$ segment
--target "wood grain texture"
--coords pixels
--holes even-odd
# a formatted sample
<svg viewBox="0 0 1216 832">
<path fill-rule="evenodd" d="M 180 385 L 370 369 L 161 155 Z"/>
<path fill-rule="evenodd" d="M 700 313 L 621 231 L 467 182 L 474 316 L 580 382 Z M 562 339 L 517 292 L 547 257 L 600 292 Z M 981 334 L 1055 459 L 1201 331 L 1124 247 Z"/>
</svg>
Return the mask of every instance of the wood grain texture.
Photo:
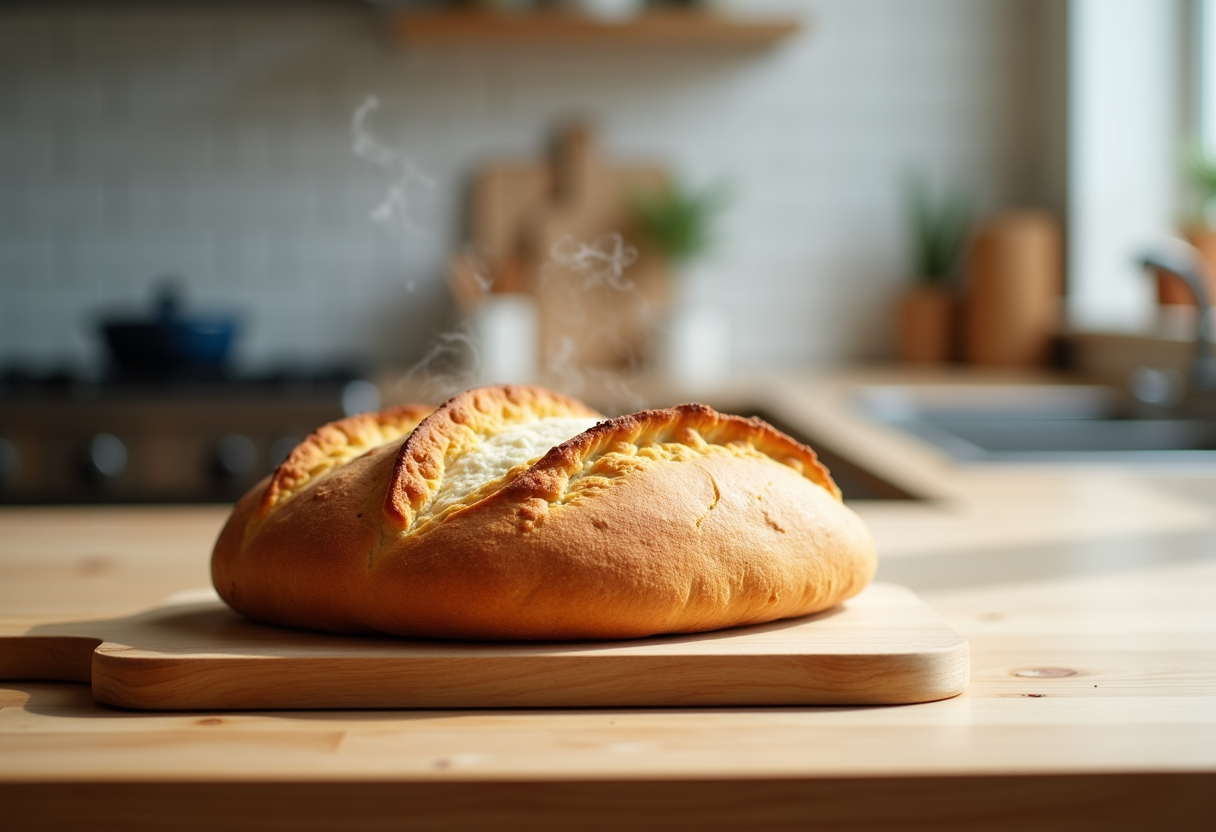
<svg viewBox="0 0 1216 832">
<path fill-rule="evenodd" d="M 612 642 L 544 643 L 473 643 L 332 636 L 259 625 L 235 614 L 207 591 L 183 595 L 151 611 L 123 619 L 35 626 L 25 634 L 0 638 L 0 678 L 80 679 L 80 658 L 90 646 L 100 644 L 92 655 L 91 689 L 99 702 L 127 708 L 157 710 L 349 708 L 445 708 L 841 705 L 909 704 L 951 697 L 964 690 L 969 672 L 967 643 L 905 588 L 875 584 L 841 607 L 806 618 L 707 633 Z"/>
</svg>

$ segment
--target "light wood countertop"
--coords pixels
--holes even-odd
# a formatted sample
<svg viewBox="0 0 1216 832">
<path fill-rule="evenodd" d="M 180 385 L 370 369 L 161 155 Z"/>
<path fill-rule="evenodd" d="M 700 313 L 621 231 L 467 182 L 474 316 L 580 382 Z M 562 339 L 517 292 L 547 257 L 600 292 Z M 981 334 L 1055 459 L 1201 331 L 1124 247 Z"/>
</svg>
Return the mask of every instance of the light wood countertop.
<svg viewBox="0 0 1216 832">
<path fill-rule="evenodd" d="M 1216 808 L 1216 472 L 1182 475 L 1107 467 L 961 466 L 889 428 L 859 419 L 851 399 L 856 383 L 909 377 L 877 371 L 750 380 L 705 397 L 716 406 L 755 402 L 926 500 L 854 503 L 880 543 L 880 579 L 909 585 L 971 643 L 973 675 L 967 692 L 954 699 L 914 706 L 850 708 L 192 713 L 132 713 L 97 706 L 84 685 L 0 681 L 0 799 L 21 828 L 67 828 L 86 818 L 124 828 L 202 827 L 265 828 L 274 818 L 297 828 L 380 828 L 396 817 L 400 828 L 782 828 L 899 829 L 1205 828 Z M 127 614 L 177 591 L 207 584 L 210 548 L 227 511 L 220 507 L 11 508 L 0 509 L 0 626 Z"/>
</svg>

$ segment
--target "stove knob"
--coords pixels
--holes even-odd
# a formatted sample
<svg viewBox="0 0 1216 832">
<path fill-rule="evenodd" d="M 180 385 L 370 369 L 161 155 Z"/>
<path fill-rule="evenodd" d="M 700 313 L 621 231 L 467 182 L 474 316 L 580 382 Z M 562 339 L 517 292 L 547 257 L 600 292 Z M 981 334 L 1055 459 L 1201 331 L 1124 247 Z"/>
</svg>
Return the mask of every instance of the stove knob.
<svg viewBox="0 0 1216 832">
<path fill-rule="evenodd" d="M 257 450 L 251 439 L 239 433 L 226 433 L 216 441 L 212 455 L 213 469 L 219 478 L 227 480 L 241 479 L 253 473 L 257 463 Z"/>
<path fill-rule="evenodd" d="M 85 473 L 88 478 L 101 481 L 112 480 L 121 476 L 126 469 L 128 460 L 127 448 L 121 440 L 112 434 L 101 433 L 93 436 L 86 446 L 83 460 Z"/>
</svg>

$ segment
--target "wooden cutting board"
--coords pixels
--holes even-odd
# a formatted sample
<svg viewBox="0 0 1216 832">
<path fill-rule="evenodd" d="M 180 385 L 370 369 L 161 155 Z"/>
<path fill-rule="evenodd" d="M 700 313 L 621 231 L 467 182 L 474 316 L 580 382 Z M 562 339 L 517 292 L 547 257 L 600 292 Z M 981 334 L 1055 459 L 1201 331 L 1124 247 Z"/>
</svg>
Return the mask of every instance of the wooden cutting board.
<svg viewBox="0 0 1216 832">
<path fill-rule="evenodd" d="M 969 677 L 969 645 L 905 587 L 877 583 L 839 608 L 805 618 L 708 633 L 612 642 L 546 643 L 475 643 L 332 636 L 260 625 L 231 612 L 209 589 L 183 593 L 146 612 L 128 618 L 39 625 L 0 638 L 0 679 L 70 680 L 90 683 L 98 702 L 128 708 L 152 710 L 670 706 L 686 707 L 909 704 L 947 698 L 963 692 Z"/>
<path fill-rule="evenodd" d="M 549 372 L 635 369 L 646 361 L 649 338 L 669 300 L 667 267 L 653 250 L 644 245 L 629 201 L 632 194 L 653 192 L 667 185 L 667 175 L 661 165 L 642 162 L 617 162 L 601 152 L 589 127 L 576 123 L 562 130 L 549 157 L 528 161 L 499 161 L 488 163 L 475 179 L 471 196 L 471 243 L 495 292 L 526 292 L 537 300 L 540 319 L 540 352 L 542 367 Z M 605 281 L 595 268 L 579 271 L 556 255 L 562 242 L 608 252 L 612 234 L 636 255 L 617 279 Z M 450 280 L 460 274 L 461 254 L 454 258 Z M 468 293 L 452 286 L 459 302 L 468 304 Z"/>
</svg>

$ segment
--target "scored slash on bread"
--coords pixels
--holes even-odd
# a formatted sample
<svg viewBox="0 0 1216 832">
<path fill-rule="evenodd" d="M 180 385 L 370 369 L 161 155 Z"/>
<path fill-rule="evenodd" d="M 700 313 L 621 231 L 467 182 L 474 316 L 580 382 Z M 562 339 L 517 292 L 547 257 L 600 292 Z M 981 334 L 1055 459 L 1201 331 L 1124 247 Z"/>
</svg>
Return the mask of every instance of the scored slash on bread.
<svg viewBox="0 0 1216 832">
<path fill-rule="evenodd" d="M 436 409 L 428 405 L 406 404 L 375 412 L 357 414 L 322 426 L 298 445 L 276 469 L 265 491 L 256 516 L 259 520 L 277 504 L 289 498 L 308 482 L 378 446 L 410 434 L 419 423 Z"/>
<path fill-rule="evenodd" d="M 504 433 L 513 425 L 533 423 L 543 420 L 599 420 L 603 416 L 577 400 L 542 388 L 519 386 L 474 389 L 453 398 L 425 420 L 407 439 L 397 457 L 386 510 L 405 527 L 412 527 L 428 509 L 432 509 L 435 498 L 440 495 L 449 466 L 463 455 L 476 452 L 487 440 Z M 507 475 L 518 474 L 513 469 Z"/>
<path fill-rule="evenodd" d="M 698 404 L 605 419 L 574 399 L 539 388 L 509 386 L 468 390 L 421 419 L 429 408 L 416 406 L 344 420 L 321 429 L 238 504 L 215 548 L 212 578 L 227 603 L 256 619 L 312 629 L 453 638 L 506 639 L 618 638 L 714 629 L 802 615 L 828 608 L 860 591 L 874 574 L 873 542 L 811 450 L 759 420 L 724 415 Z"/>
</svg>

